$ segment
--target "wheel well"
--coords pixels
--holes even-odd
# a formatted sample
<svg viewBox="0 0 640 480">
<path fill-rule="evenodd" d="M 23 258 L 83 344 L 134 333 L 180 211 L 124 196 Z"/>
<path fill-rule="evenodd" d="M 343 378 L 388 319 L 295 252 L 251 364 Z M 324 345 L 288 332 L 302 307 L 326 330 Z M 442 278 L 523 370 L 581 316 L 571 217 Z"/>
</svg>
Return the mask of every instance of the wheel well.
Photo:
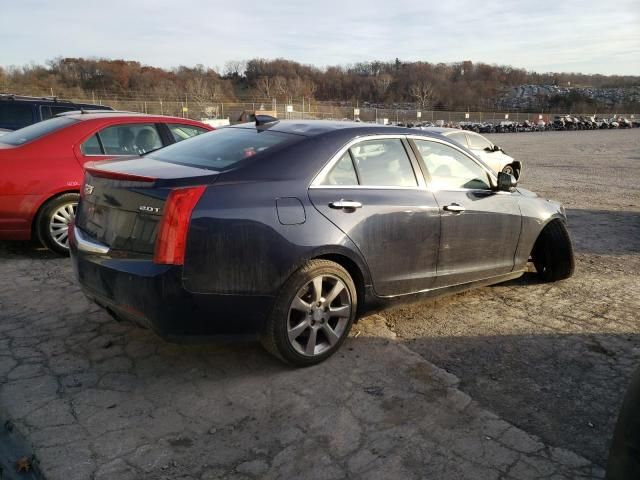
<svg viewBox="0 0 640 480">
<path fill-rule="evenodd" d="M 56 198 L 65 194 L 73 193 L 80 194 L 79 190 L 66 190 L 57 193 L 47 198 L 41 203 L 33 217 L 31 224 L 31 228 L 32 236 L 34 235 L 35 231 L 36 222 L 40 213 L 45 206 L 51 201 Z"/>
<path fill-rule="evenodd" d="M 537 245 L 539 240 L 543 238 L 543 236 L 547 234 L 549 226 L 557 222 L 563 223 L 561 219 L 559 218 L 554 218 L 545 224 L 545 225 L 539 233 L 534 243 L 531 252 L 531 256 Z"/>
<path fill-rule="evenodd" d="M 334 262 L 345 268 L 352 278 L 358 295 L 358 311 L 361 312 L 364 307 L 365 287 L 365 282 L 363 273 L 357 263 L 345 255 L 337 254 L 325 254 L 314 258 L 329 260 Z"/>
</svg>

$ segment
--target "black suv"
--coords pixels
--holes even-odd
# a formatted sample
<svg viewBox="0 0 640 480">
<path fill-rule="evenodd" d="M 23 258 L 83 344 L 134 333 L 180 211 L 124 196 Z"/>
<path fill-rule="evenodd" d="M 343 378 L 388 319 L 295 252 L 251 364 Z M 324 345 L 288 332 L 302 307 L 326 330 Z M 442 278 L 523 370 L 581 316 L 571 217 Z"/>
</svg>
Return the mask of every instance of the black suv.
<svg viewBox="0 0 640 480">
<path fill-rule="evenodd" d="M 35 97 L 21 96 L 10 94 L 0 94 L 0 131 L 5 130 L 16 130 L 24 127 L 53 117 L 60 113 L 75 110 L 114 110 L 110 107 L 101 105 L 78 103 L 59 99 L 55 97 Z"/>
</svg>

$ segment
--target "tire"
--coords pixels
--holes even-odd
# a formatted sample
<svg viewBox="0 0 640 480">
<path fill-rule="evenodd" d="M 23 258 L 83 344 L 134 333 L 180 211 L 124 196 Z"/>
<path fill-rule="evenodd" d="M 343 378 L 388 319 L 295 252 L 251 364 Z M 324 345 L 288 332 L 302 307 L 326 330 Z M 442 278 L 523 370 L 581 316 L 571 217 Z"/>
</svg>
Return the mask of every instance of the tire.
<svg viewBox="0 0 640 480">
<path fill-rule="evenodd" d="M 311 260 L 291 275 L 277 296 L 261 340 L 265 349 L 286 363 L 301 367 L 315 365 L 327 359 L 337 351 L 347 337 L 357 313 L 357 295 L 355 286 L 349 273 L 338 264 L 327 260 Z M 335 295 L 327 304 L 325 299 L 330 295 Z M 332 310 L 337 313 L 331 314 Z"/>
<path fill-rule="evenodd" d="M 75 193 L 66 193 L 50 199 L 40 210 L 35 221 L 35 229 L 38 238 L 43 245 L 52 251 L 64 256 L 69 256 L 68 239 L 68 224 L 73 219 L 79 199 L 79 194 Z"/>
<path fill-rule="evenodd" d="M 566 228 L 562 222 L 558 220 L 554 220 L 545 227 L 537 239 L 531 254 L 533 262 L 541 279 L 546 282 L 551 282 L 566 279 L 573 275 L 575 267 L 575 262 L 572 244 L 570 237 Z"/>
<path fill-rule="evenodd" d="M 509 164 L 504 167 L 503 166 L 502 172 L 505 173 L 512 175 L 515 177 L 516 176 L 516 172 L 512 164 Z"/>
</svg>

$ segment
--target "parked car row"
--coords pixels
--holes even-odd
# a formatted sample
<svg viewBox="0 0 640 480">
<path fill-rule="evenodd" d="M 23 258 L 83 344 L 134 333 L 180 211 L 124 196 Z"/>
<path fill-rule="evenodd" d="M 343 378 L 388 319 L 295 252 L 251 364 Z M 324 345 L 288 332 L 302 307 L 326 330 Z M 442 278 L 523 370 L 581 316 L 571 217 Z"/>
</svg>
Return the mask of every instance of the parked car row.
<svg viewBox="0 0 640 480">
<path fill-rule="evenodd" d="M 481 133 L 505 133 L 580 130 L 612 129 L 619 128 L 635 128 L 640 127 L 640 121 L 627 119 L 626 117 L 616 116 L 609 118 L 604 118 L 593 116 L 578 116 L 564 115 L 554 117 L 553 121 L 547 122 L 541 120 L 534 122 L 527 120 L 520 122 L 509 120 L 499 120 L 479 122 L 447 122 L 440 120 L 433 122 L 405 123 L 400 122 L 397 126 L 404 126 L 421 129 L 435 127 L 453 128 Z"/>
<path fill-rule="evenodd" d="M 118 320 L 131 320 L 172 341 L 195 335 L 259 338 L 267 349 L 282 360 L 300 366 L 316 364 L 336 353 L 357 318 L 375 309 L 513 279 L 525 273 L 530 259 L 545 282 L 569 278 L 575 265 L 563 207 L 516 186 L 523 166 L 476 132 L 439 128 L 422 130 L 357 123 L 310 121 L 283 121 L 258 115 L 255 122 L 213 130 L 211 126 L 187 119 L 112 111 L 79 110 L 64 113 L 0 136 L 0 239 L 38 239 L 54 252 L 71 253 L 76 275 L 86 295 Z"/>
</svg>

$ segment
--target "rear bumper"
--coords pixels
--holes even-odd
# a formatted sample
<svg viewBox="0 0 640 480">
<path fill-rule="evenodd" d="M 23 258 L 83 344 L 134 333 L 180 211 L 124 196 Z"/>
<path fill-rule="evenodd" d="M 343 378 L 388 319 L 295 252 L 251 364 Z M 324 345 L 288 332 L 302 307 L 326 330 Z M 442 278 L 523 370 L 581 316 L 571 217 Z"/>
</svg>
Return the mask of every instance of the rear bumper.
<svg viewBox="0 0 640 480">
<path fill-rule="evenodd" d="M 70 250 L 74 272 L 85 294 L 99 305 L 118 317 L 130 320 L 149 328 L 165 339 L 175 341 L 203 339 L 207 337 L 256 338 L 261 333 L 272 306 L 273 298 L 267 296 L 197 294 L 188 291 L 183 287 L 182 267 L 178 266 L 154 264 L 150 258 L 138 259 L 119 258 L 110 252 L 86 251 L 87 245 L 77 242 L 82 232 L 75 229 L 75 234 L 70 235 Z"/>
</svg>

